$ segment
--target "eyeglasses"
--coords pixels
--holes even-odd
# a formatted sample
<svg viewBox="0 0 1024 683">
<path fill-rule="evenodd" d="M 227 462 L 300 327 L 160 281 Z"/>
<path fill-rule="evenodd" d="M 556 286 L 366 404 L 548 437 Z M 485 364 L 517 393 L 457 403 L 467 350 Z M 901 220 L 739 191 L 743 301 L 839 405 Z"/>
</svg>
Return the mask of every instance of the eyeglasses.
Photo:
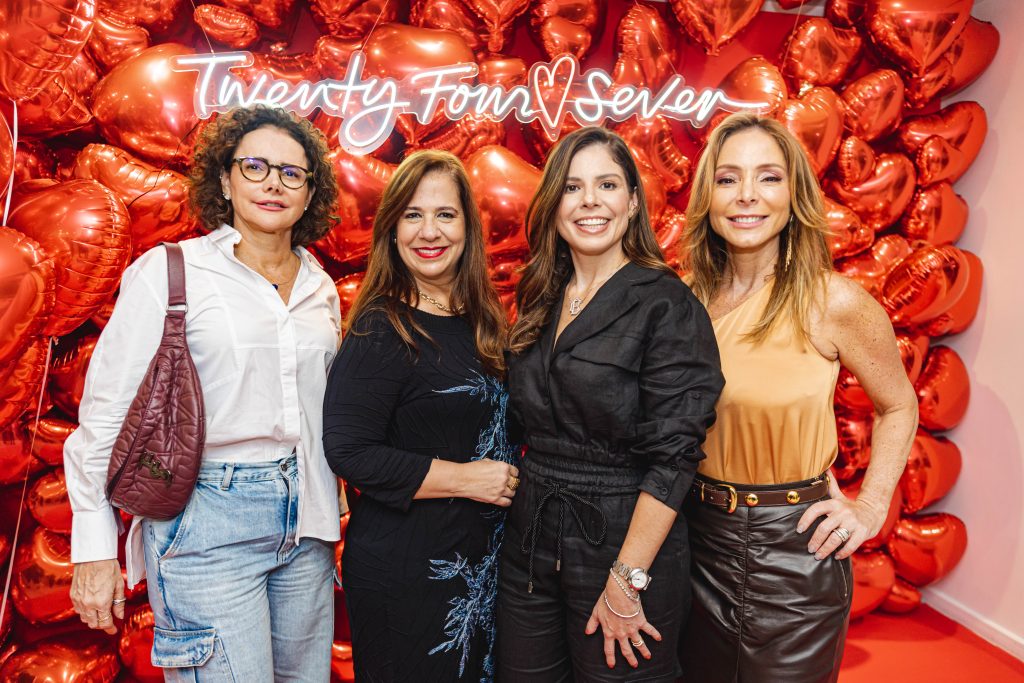
<svg viewBox="0 0 1024 683">
<path fill-rule="evenodd" d="M 267 178 L 271 169 L 276 169 L 281 182 L 285 187 L 292 189 L 301 189 L 312 177 L 312 171 L 296 165 L 283 165 L 271 164 L 265 158 L 251 157 L 243 157 L 232 159 L 232 164 L 237 164 L 244 178 L 253 182 L 261 182 Z"/>
</svg>

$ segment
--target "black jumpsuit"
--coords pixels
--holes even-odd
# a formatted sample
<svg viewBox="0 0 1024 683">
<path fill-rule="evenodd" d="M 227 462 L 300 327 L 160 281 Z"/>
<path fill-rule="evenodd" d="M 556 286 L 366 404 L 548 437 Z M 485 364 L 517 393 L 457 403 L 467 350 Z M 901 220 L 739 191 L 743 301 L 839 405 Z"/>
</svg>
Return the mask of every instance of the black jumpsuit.
<svg viewBox="0 0 1024 683">
<path fill-rule="evenodd" d="M 523 430 L 528 448 L 521 469 L 522 483 L 510 509 L 499 573 L 498 643 L 498 681 L 504 682 L 672 680 L 679 674 L 675 648 L 689 607 L 689 551 L 684 518 L 680 514 L 649 570 L 653 582 L 643 595 L 644 615 L 663 635 L 663 642 L 646 639 L 653 656 L 634 671 L 618 653 L 614 670 L 606 666 L 601 633 L 585 637 L 584 628 L 608 578 L 608 572 L 625 537 L 639 493 L 644 491 L 678 512 L 691 485 L 707 428 L 714 422 L 714 406 L 723 385 L 716 342 L 707 312 L 675 274 L 627 264 L 603 285 L 577 318 L 567 325 L 554 345 L 558 307 L 535 345 L 510 361 L 509 386 L 512 409 Z"/>
</svg>

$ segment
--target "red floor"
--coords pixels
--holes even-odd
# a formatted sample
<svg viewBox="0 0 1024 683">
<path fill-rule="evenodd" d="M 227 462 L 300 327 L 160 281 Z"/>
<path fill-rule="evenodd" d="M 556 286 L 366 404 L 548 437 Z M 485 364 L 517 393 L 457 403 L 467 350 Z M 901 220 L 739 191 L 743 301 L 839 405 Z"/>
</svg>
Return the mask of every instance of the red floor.
<svg viewBox="0 0 1024 683">
<path fill-rule="evenodd" d="M 926 605 L 908 615 L 896 616 L 874 613 L 854 622 L 850 629 L 839 683 L 966 683 L 976 681 L 987 683 L 1005 683 L 1024 682 L 1024 664 Z"/>
</svg>

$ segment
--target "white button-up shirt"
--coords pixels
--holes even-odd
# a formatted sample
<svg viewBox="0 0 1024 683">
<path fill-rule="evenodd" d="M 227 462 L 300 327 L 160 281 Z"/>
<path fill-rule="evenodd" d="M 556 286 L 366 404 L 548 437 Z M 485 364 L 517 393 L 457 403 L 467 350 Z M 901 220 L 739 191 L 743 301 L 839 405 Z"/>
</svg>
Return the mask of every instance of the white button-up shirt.
<svg viewBox="0 0 1024 683">
<path fill-rule="evenodd" d="M 288 304 L 283 302 L 271 283 L 233 256 L 242 234 L 226 225 L 208 235 L 181 242 L 186 265 L 186 339 L 202 385 L 206 420 L 205 461 L 260 462 L 278 460 L 296 450 L 300 493 L 296 540 L 306 537 L 339 541 L 338 483 L 324 458 L 322 442 L 322 407 L 328 369 L 337 351 L 340 332 L 339 296 L 332 281 L 306 249 L 297 248 L 301 263 Z M 66 441 L 64 455 L 67 486 L 72 512 L 72 563 L 117 558 L 118 522 L 104 492 L 110 455 L 125 416 L 162 337 L 168 290 L 165 248 L 157 247 L 144 254 L 124 272 L 117 304 L 98 341 L 88 369 L 77 429 Z M 145 577 L 145 568 L 139 519 L 134 519 L 126 546 L 128 582 L 132 587 Z"/>
</svg>

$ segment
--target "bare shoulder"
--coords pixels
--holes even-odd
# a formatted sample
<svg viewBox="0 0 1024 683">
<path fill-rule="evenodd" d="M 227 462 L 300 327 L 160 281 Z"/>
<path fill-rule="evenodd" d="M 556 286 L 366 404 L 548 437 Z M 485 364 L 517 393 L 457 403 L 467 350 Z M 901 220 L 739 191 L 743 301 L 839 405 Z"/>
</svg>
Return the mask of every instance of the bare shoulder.
<svg viewBox="0 0 1024 683">
<path fill-rule="evenodd" d="M 862 323 L 866 321 L 882 319 L 888 322 L 888 317 L 881 305 L 859 284 L 841 274 L 833 272 L 826 275 L 824 284 L 826 297 L 825 318 L 828 323 L 843 325 Z"/>
</svg>

